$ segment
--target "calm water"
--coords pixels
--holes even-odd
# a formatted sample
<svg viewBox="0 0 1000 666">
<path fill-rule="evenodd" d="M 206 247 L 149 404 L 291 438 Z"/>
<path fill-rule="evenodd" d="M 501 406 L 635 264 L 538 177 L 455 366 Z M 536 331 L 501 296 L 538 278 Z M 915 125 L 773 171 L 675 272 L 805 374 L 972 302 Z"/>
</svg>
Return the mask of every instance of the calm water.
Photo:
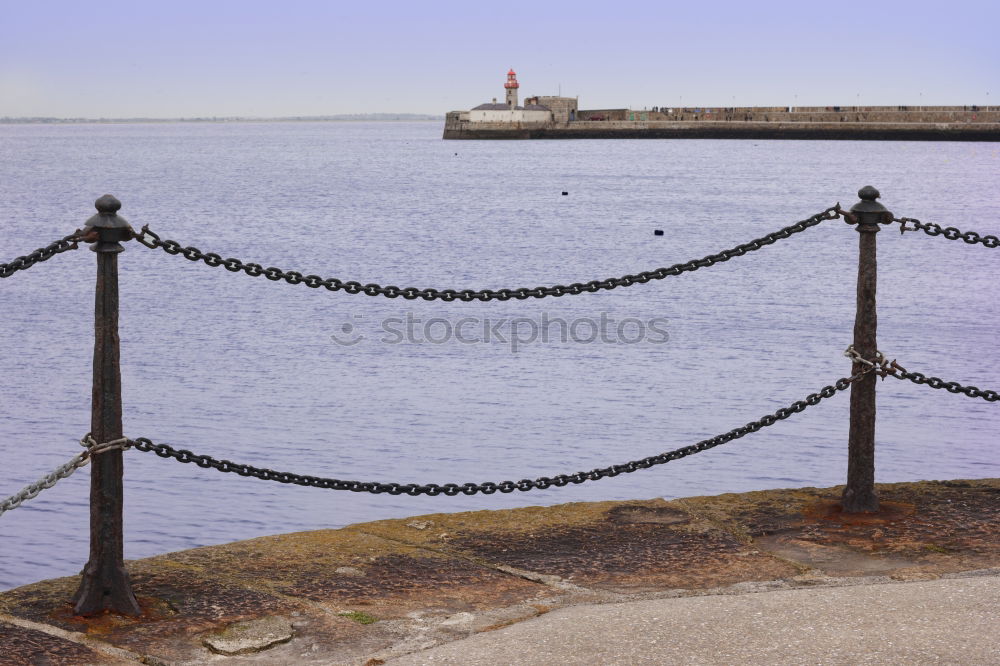
<svg viewBox="0 0 1000 666">
<path fill-rule="evenodd" d="M 220 457 L 285 470 L 355 479 L 409 482 L 456 482 L 512 479 L 589 469 L 673 449 L 743 424 L 826 385 L 850 370 L 841 352 L 852 339 L 857 233 L 834 220 L 748 256 L 677 278 L 594 295 L 499 303 L 428 303 L 328 293 L 209 268 L 130 243 L 121 258 L 121 329 L 126 432 Z M 369 282 L 436 287 L 534 286 L 616 276 L 695 258 L 756 237 L 840 202 L 850 205 L 860 185 L 874 184 L 895 213 L 988 233 L 1000 232 L 1000 148 L 997 144 L 703 141 L 444 142 L 438 124 L 250 124 L 224 125 L 0 126 L 0 258 L 6 261 L 83 225 L 97 196 L 110 191 L 124 201 L 123 214 L 136 228 L 147 222 L 165 238 L 268 265 Z M 669 465 L 579 486 L 509 495 L 415 498 L 332 492 L 266 483 L 131 452 L 126 455 L 127 558 L 269 534 L 424 513 L 594 500 L 681 496 L 843 482 L 849 400 L 844 394 L 748 438 Z M 89 424 L 94 255 L 84 250 L 62 255 L 0 284 L 2 494 L 11 494 L 74 455 Z M 999 251 L 887 229 L 879 235 L 879 347 L 910 369 L 993 389 L 1000 387 L 997 341 Z M 1000 476 L 999 406 L 888 379 L 879 385 L 878 480 L 882 481 Z M 86 560 L 88 468 L 0 519 L 0 589 L 78 571 Z M 631 344 L 560 340 L 558 324 L 549 339 L 511 350 L 511 343 L 384 343 L 380 321 L 412 317 L 416 334 L 428 329 L 437 340 L 461 318 L 598 321 L 603 313 L 612 320 L 660 321 L 669 341 Z M 345 323 L 366 339 L 342 347 Z M 575 329 L 579 341 L 592 337 L 583 323 Z M 466 339 L 483 335 L 475 325 L 465 328 Z"/>
</svg>

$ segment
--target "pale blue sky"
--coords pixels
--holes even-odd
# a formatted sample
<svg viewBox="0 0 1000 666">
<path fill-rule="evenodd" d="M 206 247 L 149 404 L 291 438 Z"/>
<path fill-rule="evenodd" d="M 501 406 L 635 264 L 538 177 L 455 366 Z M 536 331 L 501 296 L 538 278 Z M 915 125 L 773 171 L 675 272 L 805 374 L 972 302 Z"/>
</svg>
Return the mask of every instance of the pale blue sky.
<svg viewBox="0 0 1000 666">
<path fill-rule="evenodd" d="M 517 69 L 523 94 L 579 95 L 582 108 L 690 105 L 1000 104 L 1000 2 L 835 2 L 573 1 L 354 2 L 226 0 L 122 1 L 0 0 L 0 116 L 170 117 L 316 115 L 361 112 L 442 113 L 501 97 L 507 68 Z"/>
</svg>

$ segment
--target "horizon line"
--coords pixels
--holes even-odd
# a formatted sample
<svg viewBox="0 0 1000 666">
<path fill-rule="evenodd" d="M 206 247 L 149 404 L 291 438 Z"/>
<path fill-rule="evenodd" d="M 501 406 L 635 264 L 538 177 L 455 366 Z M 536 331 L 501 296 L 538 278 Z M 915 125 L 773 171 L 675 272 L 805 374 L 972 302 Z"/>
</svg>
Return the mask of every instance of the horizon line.
<svg viewBox="0 0 1000 666">
<path fill-rule="evenodd" d="M 146 116 L 116 117 L 56 116 L 0 116 L 0 123 L 76 123 L 151 122 L 227 122 L 250 121 L 345 121 L 369 119 L 390 120 L 394 119 L 411 120 L 444 120 L 446 113 L 434 114 L 403 112 L 373 112 L 313 115 L 263 116 L 215 115 L 166 117 Z"/>
</svg>

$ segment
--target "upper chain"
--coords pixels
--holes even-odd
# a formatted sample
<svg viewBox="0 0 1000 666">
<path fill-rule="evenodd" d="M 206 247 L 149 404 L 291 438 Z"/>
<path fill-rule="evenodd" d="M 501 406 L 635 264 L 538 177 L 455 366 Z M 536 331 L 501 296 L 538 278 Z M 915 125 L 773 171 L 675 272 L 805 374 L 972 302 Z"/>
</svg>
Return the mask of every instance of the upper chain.
<svg viewBox="0 0 1000 666">
<path fill-rule="evenodd" d="M 25 270 L 37 263 L 45 261 L 58 254 L 78 248 L 78 231 L 58 240 L 42 248 L 38 248 L 26 255 L 20 256 L 7 263 L 0 263 L 0 278 L 6 278 L 21 270 Z"/>
<path fill-rule="evenodd" d="M 894 219 L 891 221 L 900 223 L 900 234 L 910 231 L 921 231 L 931 236 L 941 236 L 950 240 L 962 240 L 968 244 L 981 244 L 989 248 L 995 248 L 1000 247 L 1000 237 L 993 235 L 981 235 L 974 231 L 963 232 L 954 227 L 944 227 L 935 223 L 923 223 L 919 219 L 903 217 Z"/>
<path fill-rule="evenodd" d="M 348 293 L 394 298 L 454 301 L 481 301 L 538 298 L 589 293 L 629 286 L 678 275 L 714 265 L 762 248 L 826 221 L 843 217 L 844 213 L 838 204 L 806 219 L 753 240 L 702 258 L 658 269 L 620 277 L 566 285 L 543 286 L 531 288 L 463 290 L 388 286 L 307 275 L 272 267 L 264 268 L 259 264 L 246 262 L 233 258 L 224 259 L 217 253 L 205 253 L 194 247 L 184 247 L 175 240 L 163 240 L 145 226 L 135 239 L 149 248 L 160 248 L 169 254 L 183 256 L 192 261 L 200 260 L 210 266 L 222 266 L 233 273 L 241 271 L 251 276 L 263 276 L 274 281 L 283 280 L 290 284 L 303 284 L 312 288 L 323 287 L 330 291 L 344 291 Z"/>
</svg>

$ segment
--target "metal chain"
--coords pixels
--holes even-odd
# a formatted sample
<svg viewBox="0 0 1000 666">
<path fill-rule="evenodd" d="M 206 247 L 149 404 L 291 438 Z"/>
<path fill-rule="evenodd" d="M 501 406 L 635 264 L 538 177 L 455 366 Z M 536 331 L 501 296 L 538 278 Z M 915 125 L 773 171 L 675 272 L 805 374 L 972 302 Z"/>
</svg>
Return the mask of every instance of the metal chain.
<svg viewBox="0 0 1000 666">
<path fill-rule="evenodd" d="M 973 386 L 964 386 L 956 382 L 949 382 L 937 377 L 928 377 L 918 372 L 909 372 L 904 371 L 890 374 L 900 380 L 907 380 L 919 385 L 926 385 L 934 389 L 944 389 L 951 393 L 960 393 L 973 398 L 981 398 L 989 402 L 995 402 L 1000 401 L 1000 393 L 994 390 L 986 390 Z"/>
<path fill-rule="evenodd" d="M 931 236 L 941 236 L 950 240 L 961 240 L 969 244 L 981 244 L 989 248 L 995 248 L 1000 247 L 1000 237 L 993 235 L 981 235 L 976 232 L 963 232 L 954 227 L 943 227 L 935 223 L 924 223 L 917 219 L 904 217 L 891 220 L 900 223 L 900 233 L 902 234 L 908 231 L 922 231 Z"/>
<path fill-rule="evenodd" d="M 876 351 L 875 361 L 864 359 L 851 344 L 843 354 L 856 362 L 863 364 L 883 378 L 890 376 L 902 380 L 907 380 L 919 385 L 927 385 L 935 389 L 944 389 L 952 393 L 961 393 L 972 398 L 981 398 L 989 402 L 995 402 L 1000 401 L 1000 395 L 997 391 L 980 389 L 974 386 L 964 386 L 956 382 L 948 382 L 937 377 L 927 377 L 921 373 L 908 371 L 897 363 L 895 359 L 890 362 L 885 357 L 882 352 Z"/>
<path fill-rule="evenodd" d="M 843 212 L 838 204 L 804 220 L 743 244 L 700 259 L 617 278 L 565 285 L 543 286 L 533 288 L 464 290 L 387 286 L 308 275 L 272 267 L 265 268 L 255 263 L 247 263 L 235 258 L 224 259 L 217 253 L 205 253 L 194 247 L 182 247 L 177 241 L 163 240 L 145 225 L 135 239 L 148 248 L 160 248 L 172 255 L 181 255 L 192 261 L 200 260 L 209 266 L 222 266 L 232 272 L 242 272 L 254 277 L 262 275 L 272 281 L 283 280 L 290 284 L 303 284 L 312 288 L 323 287 L 330 291 L 344 291 L 348 293 L 394 298 L 454 301 L 481 301 L 538 298 L 589 293 L 658 280 L 711 266 L 762 248 L 826 221 L 843 217 Z"/>
<path fill-rule="evenodd" d="M 26 501 L 32 499 L 45 490 L 54 486 L 58 481 L 69 477 L 78 469 L 88 464 L 93 457 L 110 450 L 126 450 L 132 446 L 132 440 L 123 437 L 109 442 L 97 443 L 89 432 L 80 442 L 86 449 L 34 483 L 30 484 L 14 495 L 0 501 L 0 517 L 6 512 L 20 507 Z"/>
<path fill-rule="evenodd" d="M 49 259 L 58 254 L 78 248 L 77 237 L 78 232 L 73 233 L 42 248 L 37 249 L 26 255 L 17 257 L 8 263 L 0 263 L 0 279 L 9 277 L 19 270 L 25 270 L 35 264 Z"/>
<path fill-rule="evenodd" d="M 152 452 L 163 458 L 172 458 L 183 463 L 194 463 L 200 467 L 294 485 L 377 494 L 446 496 L 502 493 L 559 487 L 591 481 L 648 468 L 699 453 L 758 431 L 820 402 L 844 390 L 871 370 L 867 369 L 848 378 L 842 378 L 806 397 L 761 418 L 717 436 L 679 449 L 622 464 L 578 473 L 511 481 L 477 483 L 413 484 L 367 482 L 333 479 L 277 471 L 216 459 L 210 456 L 196 454 L 189 450 L 178 450 L 166 444 L 156 444 L 146 438 L 133 439 L 132 444 L 139 451 Z"/>
<path fill-rule="evenodd" d="M 14 495 L 0 501 L 0 515 L 6 512 L 20 507 L 22 503 L 35 497 L 44 490 L 53 487 L 59 480 L 70 477 L 75 471 L 89 462 L 89 452 L 84 451 L 70 459 L 67 463 L 60 466 L 34 483 L 30 484 Z"/>
</svg>

